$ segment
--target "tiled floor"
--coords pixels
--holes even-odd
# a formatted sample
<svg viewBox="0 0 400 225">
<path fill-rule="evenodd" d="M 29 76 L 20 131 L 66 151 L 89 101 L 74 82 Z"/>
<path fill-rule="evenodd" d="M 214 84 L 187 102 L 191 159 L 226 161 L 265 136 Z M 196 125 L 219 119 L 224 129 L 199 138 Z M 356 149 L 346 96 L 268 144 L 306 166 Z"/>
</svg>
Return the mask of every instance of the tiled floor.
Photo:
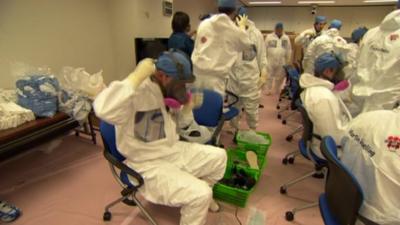
<svg viewBox="0 0 400 225">
<path fill-rule="evenodd" d="M 129 207 L 122 204 L 113 208 L 113 220 L 106 223 L 102 221 L 103 207 L 108 203 L 118 197 L 120 189 L 117 183 L 113 179 L 106 162 L 103 158 L 101 146 L 94 146 L 87 140 L 73 136 L 68 136 L 63 139 L 62 145 L 58 147 L 51 153 L 45 153 L 41 151 L 34 151 L 9 161 L 0 164 L 0 198 L 12 202 L 23 210 L 23 216 L 13 224 L 40 225 L 86 225 L 103 224 L 146 225 L 146 222 L 136 208 Z M 254 193 L 250 198 L 248 205 L 245 209 L 238 209 L 238 215 L 243 224 L 247 224 L 248 216 L 253 208 L 259 210 L 266 216 L 266 225 L 282 225 L 286 224 L 319 225 L 323 224 L 317 207 L 300 212 L 296 216 L 295 221 L 291 223 L 285 221 L 284 215 L 287 210 L 297 206 L 315 201 L 323 190 L 323 180 L 309 179 L 292 187 L 286 195 L 280 195 L 279 190 L 280 185 L 291 178 L 295 178 L 311 170 L 313 165 L 298 157 L 294 165 L 283 166 L 280 161 L 285 154 L 296 149 L 295 141 L 289 143 L 285 141 L 286 134 L 298 124 L 290 120 L 287 126 L 282 125 L 276 118 L 276 98 L 270 97 L 262 97 L 265 108 L 260 111 L 261 120 L 259 130 L 272 134 L 273 142 L 268 155 L 268 165 Z M 179 224 L 179 209 L 145 203 L 145 206 L 155 218 L 160 225 L 172 225 Z M 223 203 L 223 212 L 215 214 L 209 214 L 208 225 L 234 225 L 239 224 L 235 217 L 235 207 Z M 224 129 L 222 139 L 226 146 L 231 145 L 232 135 Z"/>
</svg>

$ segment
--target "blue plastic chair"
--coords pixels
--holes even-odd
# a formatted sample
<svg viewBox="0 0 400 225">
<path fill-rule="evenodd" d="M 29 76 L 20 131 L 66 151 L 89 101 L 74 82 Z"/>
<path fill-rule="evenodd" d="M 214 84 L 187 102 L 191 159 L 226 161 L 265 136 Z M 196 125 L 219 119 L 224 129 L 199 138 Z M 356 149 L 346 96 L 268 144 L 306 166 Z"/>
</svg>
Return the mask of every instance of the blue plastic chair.
<svg viewBox="0 0 400 225">
<path fill-rule="evenodd" d="M 299 153 L 305 158 L 309 160 L 313 163 L 315 169 L 301 177 L 288 182 L 281 186 L 280 191 L 281 194 L 286 194 L 289 187 L 308 178 L 313 176 L 319 178 L 323 178 L 324 169 L 327 165 L 326 160 L 319 157 L 312 150 L 311 146 L 313 139 L 321 140 L 320 136 L 313 133 L 313 124 L 308 115 L 305 109 L 299 99 L 298 103 L 298 109 L 300 113 L 302 118 L 303 129 L 303 134 L 302 138 L 298 142 Z M 301 207 L 298 207 L 286 212 L 285 218 L 289 221 L 293 221 L 295 213 L 299 211 L 318 206 L 318 202 L 314 202 Z"/>
<path fill-rule="evenodd" d="M 131 168 L 124 164 L 125 157 L 121 155 L 116 146 L 115 130 L 114 126 L 103 121 L 102 121 L 100 125 L 100 130 L 104 146 L 104 156 L 109 163 L 112 173 L 116 179 L 123 189 L 121 192 L 122 197 L 114 201 L 106 206 L 103 216 L 103 221 L 110 221 L 112 217 L 110 210 L 113 206 L 121 202 L 122 202 L 130 206 L 137 206 L 145 216 L 152 225 L 158 225 L 155 221 L 145 209 L 136 196 L 139 188 L 144 184 L 144 180 L 142 176 Z M 133 178 L 136 182 L 132 183 L 131 181 Z"/>
<path fill-rule="evenodd" d="M 322 153 L 327 160 L 328 170 L 325 188 L 325 193 L 321 194 L 319 200 L 319 206 L 322 217 L 324 221 L 325 225 L 354 225 L 359 217 L 358 213 L 364 198 L 362 189 L 356 178 L 353 175 L 339 160 L 337 156 L 337 147 L 333 138 L 329 136 L 322 138 L 321 147 Z M 362 221 L 366 224 L 373 224 L 369 221 L 365 221 L 365 217 Z"/>
<path fill-rule="evenodd" d="M 193 110 L 194 117 L 196 122 L 200 125 L 216 129 L 212 135 L 211 140 L 206 144 L 218 145 L 218 138 L 225 122 L 230 120 L 239 115 L 239 110 L 232 106 L 237 103 L 238 99 L 233 93 L 227 92 L 227 94 L 232 96 L 236 98 L 232 103 L 227 106 L 228 110 L 227 112 L 223 113 L 224 104 L 224 100 L 222 96 L 218 93 L 214 91 L 210 90 L 203 90 L 203 102 L 202 106 L 198 108 Z"/>
</svg>

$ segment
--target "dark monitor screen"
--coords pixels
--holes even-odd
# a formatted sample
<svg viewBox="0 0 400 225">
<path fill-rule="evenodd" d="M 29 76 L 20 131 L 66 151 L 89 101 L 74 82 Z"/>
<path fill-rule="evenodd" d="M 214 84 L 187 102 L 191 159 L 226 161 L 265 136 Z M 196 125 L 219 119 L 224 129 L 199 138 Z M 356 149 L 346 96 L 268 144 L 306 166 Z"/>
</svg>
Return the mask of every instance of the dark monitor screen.
<svg viewBox="0 0 400 225">
<path fill-rule="evenodd" d="M 160 55 L 163 52 L 168 50 L 168 38 L 135 38 L 136 59 L 136 63 L 140 62 L 142 59 L 146 58 L 150 58 L 157 59 Z"/>
</svg>

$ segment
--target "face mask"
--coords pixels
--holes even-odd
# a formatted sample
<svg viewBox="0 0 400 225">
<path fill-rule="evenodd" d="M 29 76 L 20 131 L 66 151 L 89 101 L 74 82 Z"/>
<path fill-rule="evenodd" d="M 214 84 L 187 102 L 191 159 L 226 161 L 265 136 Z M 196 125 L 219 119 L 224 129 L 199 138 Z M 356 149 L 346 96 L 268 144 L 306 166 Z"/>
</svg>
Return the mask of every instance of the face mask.
<svg viewBox="0 0 400 225">
<path fill-rule="evenodd" d="M 174 98 L 169 97 L 165 97 L 164 100 L 164 104 L 168 107 L 174 110 L 179 110 L 183 105 L 183 104 Z M 187 94 L 186 92 L 186 98 L 188 99 L 187 102 L 191 101 L 192 95 L 189 91 Z"/>
<path fill-rule="evenodd" d="M 347 89 L 350 85 L 350 84 L 348 80 L 345 80 L 341 81 L 336 84 L 335 85 L 334 89 L 332 90 L 337 91 L 343 91 Z"/>
</svg>

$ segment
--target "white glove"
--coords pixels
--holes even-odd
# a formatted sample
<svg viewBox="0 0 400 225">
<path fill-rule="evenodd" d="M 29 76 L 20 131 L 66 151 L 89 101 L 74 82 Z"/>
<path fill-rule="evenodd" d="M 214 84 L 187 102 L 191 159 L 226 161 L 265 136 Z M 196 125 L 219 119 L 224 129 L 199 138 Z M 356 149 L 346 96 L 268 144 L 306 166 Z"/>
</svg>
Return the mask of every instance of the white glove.
<svg viewBox="0 0 400 225">
<path fill-rule="evenodd" d="M 241 29 L 245 31 L 246 30 L 246 26 L 248 26 L 248 16 L 246 15 L 239 15 L 236 19 L 236 21 L 238 25 Z"/>
<path fill-rule="evenodd" d="M 266 83 L 268 79 L 268 75 L 266 69 L 263 69 L 261 72 L 261 73 L 258 83 L 258 87 L 260 88 Z"/>
<path fill-rule="evenodd" d="M 136 66 L 136 67 L 134 71 L 126 78 L 131 83 L 134 88 L 136 88 L 148 77 L 155 73 L 156 69 L 155 64 L 153 59 L 147 58 L 143 60 Z"/>
</svg>

